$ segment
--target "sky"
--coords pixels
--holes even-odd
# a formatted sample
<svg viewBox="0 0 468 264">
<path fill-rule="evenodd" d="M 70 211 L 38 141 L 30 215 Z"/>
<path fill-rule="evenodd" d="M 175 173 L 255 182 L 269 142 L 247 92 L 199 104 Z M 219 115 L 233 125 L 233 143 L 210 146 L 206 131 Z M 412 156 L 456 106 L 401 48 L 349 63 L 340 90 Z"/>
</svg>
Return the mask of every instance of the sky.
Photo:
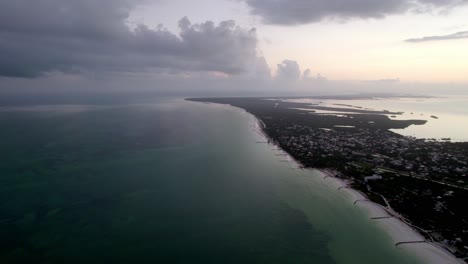
<svg viewBox="0 0 468 264">
<path fill-rule="evenodd" d="M 238 93 L 252 92 L 262 94 L 271 92 L 320 94 L 329 92 L 346 93 L 367 91 L 379 93 L 386 92 L 443 93 L 449 91 L 468 93 L 468 0 L 201 0 L 195 1 L 175 0 L 0 0 L 0 90 L 9 91 L 82 89 L 87 90 L 139 90 Z"/>
</svg>

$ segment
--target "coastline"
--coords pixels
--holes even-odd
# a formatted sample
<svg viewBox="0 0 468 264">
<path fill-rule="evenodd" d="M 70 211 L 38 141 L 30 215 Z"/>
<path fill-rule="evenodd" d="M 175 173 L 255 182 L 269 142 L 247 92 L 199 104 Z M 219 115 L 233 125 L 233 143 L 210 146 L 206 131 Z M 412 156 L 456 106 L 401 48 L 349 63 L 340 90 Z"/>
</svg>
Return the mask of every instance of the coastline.
<svg viewBox="0 0 468 264">
<path fill-rule="evenodd" d="M 250 115 L 256 120 L 255 132 L 264 137 L 268 144 L 272 144 L 286 155 L 288 160 L 294 162 L 299 169 L 315 171 L 322 175 L 322 179 L 329 182 L 333 180 L 337 191 L 344 191 L 351 195 L 353 203 L 358 206 L 369 215 L 369 221 L 378 221 L 377 225 L 389 235 L 396 247 L 400 248 L 412 254 L 425 263 L 432 264 L 463 264 L 465 262 L 455 256 L 442 245 L 436 242 L 430 241 L 424 236 L 423 232 L 418 231 L 417 228 L 410 224 L 404 217 L 400 215 L 391 208 L 387 208 L 370 200 L 365 194 L 349 186 L 350 181 L 335 176 L 338 172 L 332 169 L 306 168 L 297 160 L 286 151 L 276 144 L 274 139 L 270 138 L 264 130 L 266 126 L 264 122 L 245 109 L 230 105 L 229 106 L 239 110 Z M 410 241 L 412 243 L 405 243 Z"/>
<path fill-rule="evenodd" d="M 383 229 L 391 238 L 395 244 L 407 241 L 426 241 L 422 243 L 412 243 L 397 245 L 398 247 L 415 255 L 425 263 L 434 264 L 466 263 L 455 257 L 452 253 L 447 250 L 440 244 L 430 241 L 424 237 L 424 235 L 408 223 L 406 221 L 403 217 L 379 204 L 370 201 L 366 195 L 348 186 L 345 180 L 339 178 L 334 175 L 332 170 L 326 169 L 311 169 L 319 172 L 327 178 L 323 180 L 333 179 L 337 188 L 344 187 L 339 191 L 345 191 L 352 195 L 354 204 L 357 201 L 363 201 L 355 204 L 368 213 L 370 221 L 378 221 L 377 225 Z"/>
<path fill-rule="evenodd" d="M 395 244 L 409 240 L 414 241 L 420 241 L 425 240 L 424 243 L 416 243 L 396 245 L 398 248 L 403 250 L 414 256 L 424 263 L 433 264 L 463 264 L 465 262 L 455 256 L 443 246 L 437 243 L 432 242 L 425 238 L 423 233 L 418 230 L 413 226 L 404 218 L 390 208 L 386 208 L 379 204 L 373 202 L 363 193 L 349 186 L 351 182 L 345 179 L 336 177 L 336 171 L 332 169 L 306 168 L 302 164 L 286 151 L 276 144 L 275 140 L 269 136 L 264 130 L 266 127 L 265 123 L 252 113 L 243 108 L 228 104 L 222 104 L 210 102 L 203 102 L 208 104 L 223 105 L 249 115 L 255 120 L 253 127 L 254 132 L 264 138 L 264 142 L 257 143 L 265 143 L 273 145 L 276 149 L 281 151 L 285 156 L 288 162 L 293 163 L 298 169 L 315 171 L 321 174 L 323 180 L 329 182 L 334 181 L 333 185 L 336 187 L 336 191 L 344 191 L 348 193 L 352 199 L 350 200 L 353 204 L 358 200 L 365 200 L 365 202 L 358 202 L 355 206 L 360 206 L 363 211 L 369 214 L 369 221 L 373 221 L 378 220 L 373 218 L 390 217 L 379 219 L 377 226 L 385 232 Z"/>
</svg>

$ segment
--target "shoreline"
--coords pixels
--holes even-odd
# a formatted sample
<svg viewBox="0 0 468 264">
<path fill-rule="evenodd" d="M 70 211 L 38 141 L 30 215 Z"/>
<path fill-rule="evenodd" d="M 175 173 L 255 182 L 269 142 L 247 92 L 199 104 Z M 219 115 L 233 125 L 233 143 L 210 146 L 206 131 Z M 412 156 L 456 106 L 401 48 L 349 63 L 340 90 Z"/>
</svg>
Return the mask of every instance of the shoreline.
<svg viewBox="0 0 468 264">
<path fill-rule="evenodd" d="M 356 203 L 355 205 L 366 211 L 370 217 L 369 221 L 378 221 L 377 225 L 387 233 L 395 244 L 407 241 L 425 241 L 420 243 L 411 243 L 398 245 L 396 246 L 411 253 L 412 253 L 420 259 L 430 264 L 457 263 L 464 263 L 462 259 L 457 258 L 440 244 L 429 240 L 403 217 L 397 213 L 377 203 L 370 201 L 366 195 L 359 191 L 349 187 L 345 180 L 337 177 L 334 175 L 334 171 L 329 169 L 310 169 L 317 171 L 327 178 L 334 179 L 337 187 L 347 187 L 342 189 L 341 189 L 355 196 L 356 201 L 366 201 L 362 203 Z"/>
<path fill-rule="evenodd" d="M 369 221 L 379 221 L 376 225 L 389 235 L 396 247 L 400 248 L 415 256 L 424 263 L 433 264 L 462 264 L 466 262 L 458 258 L 449 251 L 441 244 L 427 239 L 424 233 L 411 224 L 402 216 L 393 210 L 391 207 L 387 208 L 370 200 L 365 194 L 360 191 L 349 186 L 352 181 L 336 177 L 337 171 L 329 168 L 322 169 L 320 168 L 309 168 L 305 167 L 297 160 L 286 151 L 276 144 L 274 140 L 268 136 L 264 130 L 266 126 L 263 121 L 244 109 L 230 105 L 228 106 L 239 109 L 253 117 L 256 122 L 255 129 L 257 133 L 266 139 L 268 144 L 272 144 L 279 150 L 286 154 L 289 160 L 294 162 L 300 169 L 305 170 L 316 171 L 323 175 L 323 180 L 329 179 L 333 179 L 338 191 L 344 190 L 349 194 L 353 195 L 355 199 L 352 202 L 362 210 L 366 212 L 370 217 Z M 405 243 L 410 241 L 419 241 L 416 243 Z M 402 244 L 398 243 L 405 242 Z"/>
<path fill-rule="evenodd" d="M 449 251 L 441 244 L 430 241 L 424 236 L 424 232 L 420 232 L 403 217 L 393 210 L 371 201 L 365 194 L 349 186 L 350 180 L 343 179 L 335 176 L 337 171 L 330 168 L 312 168 L 304 167 L 303 164 L 279 146 L 273 138 L 269 137 L 264 130 L 266 127 L 265 123 L 252 113 L 243 108 L 228 104 L 223 104 L 208 102 L 205 103 L 217 105 L 223 105 L 237 110 L 252 117 L 254 122 L 253 131 L 264 138 L 266 142 L 260 142 L 273 145 L 277 149 L 287 156 L 288 162 L 292 162 L 296 165 L 298 169 L 305 170 L 316 171 L 323 175 L 323 180 L 330 179 L 334 179 L 337 192 L 342 189 L 356 198 L 353 203 L 357 200 L 365 200 L 366 202 L 359 202 L 360 209 L 370 215 L 378 211 L 381 215 L 370 216 L 369 221 L 373 221 L 372 217 L 385 217 L 389 216 L 390 221 L 381 221 L 376 225 L 380 228 L 392 239 L 394 243 L 404 242 L 401 238 L 408 239 L 424 240 L 424 243 L 420 243 L 396 245 L 400 249 L 404 250 L 424 263 L 433 264 L 462 264 L 466 262 L 458 258 Z"/>
</svg>

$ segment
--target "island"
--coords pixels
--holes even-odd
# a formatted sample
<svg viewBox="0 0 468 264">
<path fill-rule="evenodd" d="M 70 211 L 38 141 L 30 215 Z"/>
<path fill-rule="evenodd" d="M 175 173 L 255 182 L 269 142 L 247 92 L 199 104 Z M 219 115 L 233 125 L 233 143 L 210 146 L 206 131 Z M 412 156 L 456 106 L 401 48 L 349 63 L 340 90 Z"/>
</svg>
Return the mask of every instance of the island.
<svg viewBox="0 0 468 264">
<path fill-rule="evenodd" d="M 403 219 L 408 224 L 425 236 L 428 241 L 439 243 L 459 258 L 468 263 L 468 208 L 465 204 L 468 200 L 468 142 L 456 143 L 403 136 L 389 130 L 392 129 L 404 129 L 411 125 L 423 125 L 428 121 L 419 119 L 405 120 L 393 119 L 389 117 L 401 115 L 403 112 L 378 111 L 352 105 L 338 104 L 327 106 L 317 104 L 293 102 L 284 98 L 188 98 L 189 101 L 209 103 L 225 104 L 244 109 L 256 117 L 260 122 L 262 129 L 268 140 L 287 152 L 305 168 L 321 168 L 333 172 L 333 176 L 349 181 L 349 186 L 363 193 L 372 201 L 380 204 Z M 332 97 L 313 97 L 320 100 L 335 99 Z"/>
</svg>

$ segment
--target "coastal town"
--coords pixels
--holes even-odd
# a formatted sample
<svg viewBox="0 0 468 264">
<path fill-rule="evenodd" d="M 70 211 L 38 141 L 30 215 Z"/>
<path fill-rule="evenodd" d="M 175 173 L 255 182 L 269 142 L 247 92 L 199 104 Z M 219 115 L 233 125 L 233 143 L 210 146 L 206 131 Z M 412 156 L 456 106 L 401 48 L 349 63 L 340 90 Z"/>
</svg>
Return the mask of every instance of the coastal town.
<svg viewBox="0 0 468 264">
<path fill-rule="evenodd" d="M 452 143 L 448 140 L 420 139 L 400 135 L 389 130 L 393 128 L 400 128 L 414 124 L 424 125 L 424 120 L 392 120 L 387 117 L 388 112 L 366 111 L 360 110 L 355 114 L 350 113 L 353 109 L 346 108 L 325 110 L 347 111 L 348 115 L 321 115 L 306 111 L 325 107 L 256 98 L 212 98 L 210 99 L 194 99 L 201 101 L 228 104 L 242 108 L 256 116 L 262 123 L 264 133 L 270 140 L 297 160 L 303 167 L 329 169 L 335 172 L 335 176 L 350 182 L 350 186 L 366 195 L 370 200 L 398 213 L 404 220 L 426 237 L 427 241 L 436 242 L 457 257 L 468 263 L 468 211 L 464 202 L 468 200 L 468 143 Z"/>
</svg>

